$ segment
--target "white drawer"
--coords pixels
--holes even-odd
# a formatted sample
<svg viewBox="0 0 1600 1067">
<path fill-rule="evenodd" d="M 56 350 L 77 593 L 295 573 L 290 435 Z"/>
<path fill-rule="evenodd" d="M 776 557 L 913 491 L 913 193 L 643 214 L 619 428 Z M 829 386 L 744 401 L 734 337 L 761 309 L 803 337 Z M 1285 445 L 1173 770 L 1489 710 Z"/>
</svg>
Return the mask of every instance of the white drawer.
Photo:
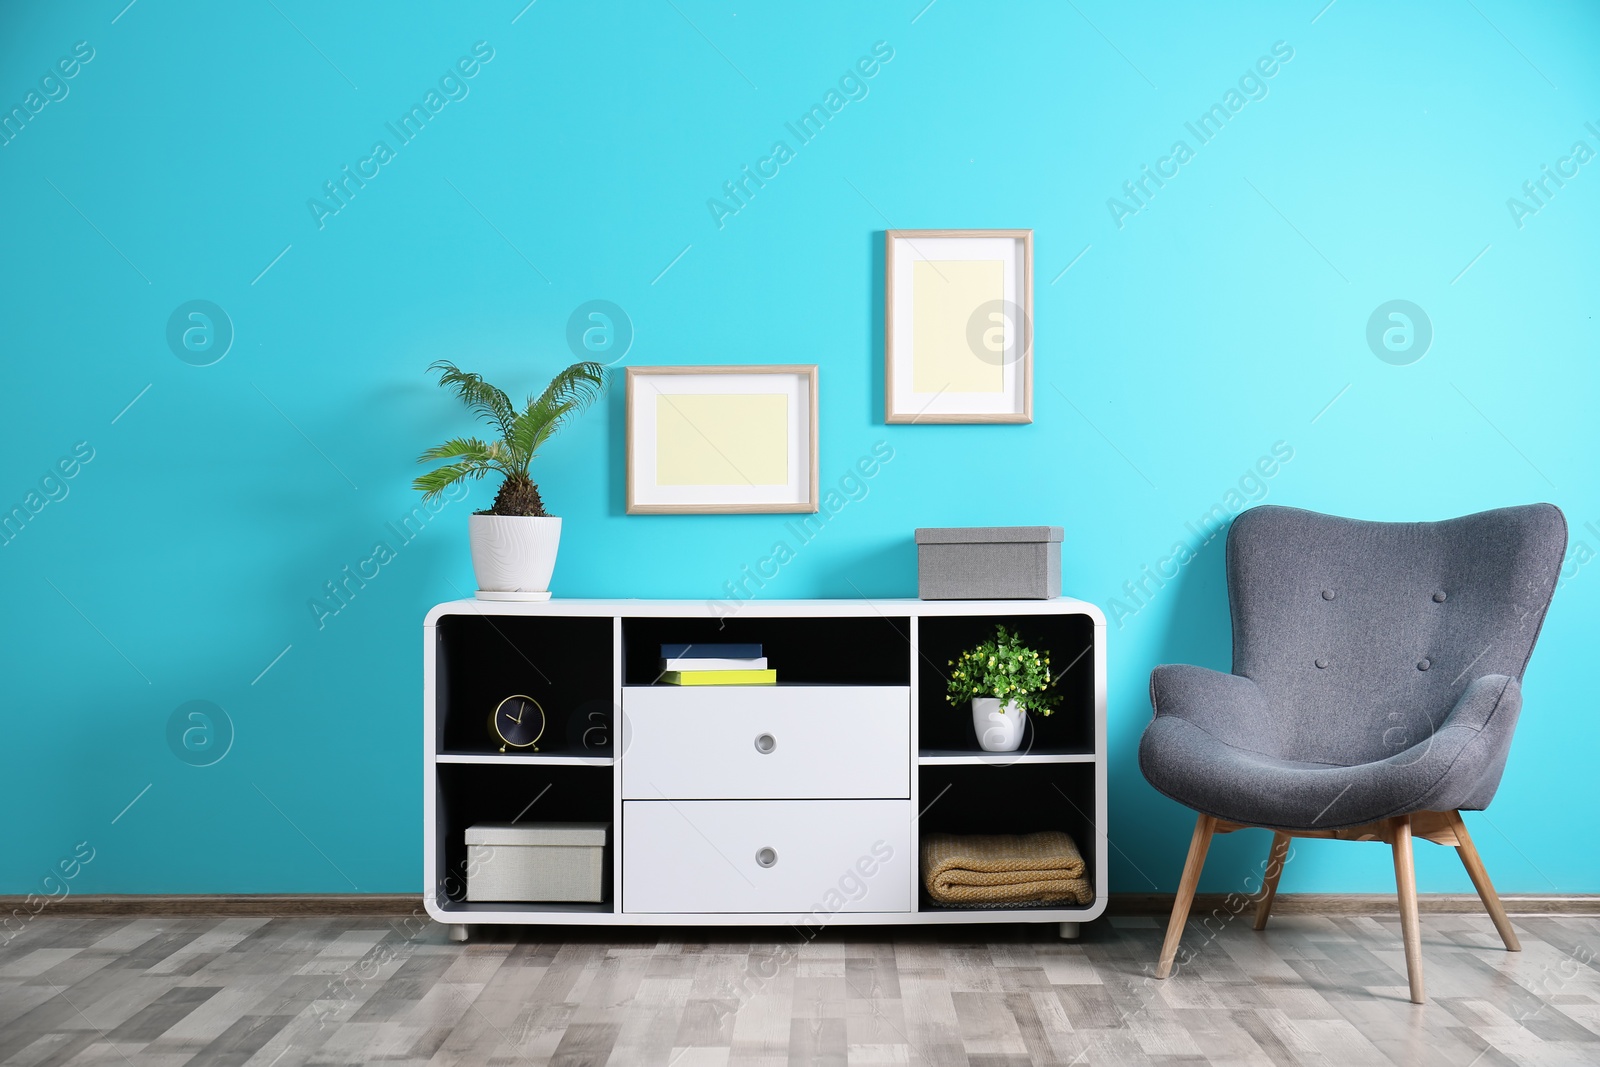
<svg viewBox="0 0 1600 1067">
<path fill-rule="evenodd" d="M 640 801 L 623 803 L 623 911 L 635 913 L 807 913 L 816 924 L 839 912 L 910 912 L 913 854 L 910 801 L 813 801 Z"/>
<path fill-rule="evenodd" d="M 674 799 L 909 798 L 910 765 L 910 688 L 889 686 L 687 687 L 658 686 L 623 689 L 622 795 L 626 799 Z"/>
</svg>

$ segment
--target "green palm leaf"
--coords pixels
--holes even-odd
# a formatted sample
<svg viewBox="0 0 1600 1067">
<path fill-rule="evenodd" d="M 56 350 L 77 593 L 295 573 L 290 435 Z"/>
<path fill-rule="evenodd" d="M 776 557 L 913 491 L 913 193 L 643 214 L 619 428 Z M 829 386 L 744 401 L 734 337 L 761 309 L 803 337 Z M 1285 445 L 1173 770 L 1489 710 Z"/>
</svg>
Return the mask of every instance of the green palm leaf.
<svg viewBox="0 0 1600 1067">
<path fill-rule="evenodd" d="M 481 375 L 462 371 L 448 360 L 439 360 L 429 366 L 429 371 L 440 371 L 440 385 L 454 388 L 459 399 L 483 419 L 497 426 L 501 434 L 507 437 L 511 435 L 517 414 L 508 396 L 501 390 L 485 381 Z"/>
<path fill-rule="evenodd" d="M 489 473 L 501 469 L 496 465 L 468 461 L 440 467 L 414 479 L 413 488 L 424 493 L 424 500 L 430 499 L 457 482 L 466 479 L 480 479 Z"/>
<path fill-rule="evenodd" d="M 433 460 L 461 457 L 482 461 L 488 460 L 491 455 L 491 446 L 476 438 L 454 438 L 424 452 L 419 458 L 418 462 L 425 462 Z"/>
<path fill-rule="evenodd" d="M 443 466 L 416 479 L 412 488 L 425 491 L 425 500 L 433 497 L 454 483 L 465 478 L 479 479 L 491 471 L 510 473 L 503 459 L 504 448 L 499 442 L 488 443 L 476 438 L 454 438 L 426 451 L 419 457 L 418 463 L 442 459 L 460 459 L 458 463 Z"/>
<path fill-rule="evenodd" d="M 530 396 L 525 410 L 516 416 L 512 429 L 507 437 L 518 459 L 525 464 L 535 456 L 540 448 L 565 422 L 567 418 L 586 409 L 603 394 L 605 382 L 605 366 L 597 362 L 580 362 L 569 366 L 558 374 L 538 397 Z"/>
</svg>

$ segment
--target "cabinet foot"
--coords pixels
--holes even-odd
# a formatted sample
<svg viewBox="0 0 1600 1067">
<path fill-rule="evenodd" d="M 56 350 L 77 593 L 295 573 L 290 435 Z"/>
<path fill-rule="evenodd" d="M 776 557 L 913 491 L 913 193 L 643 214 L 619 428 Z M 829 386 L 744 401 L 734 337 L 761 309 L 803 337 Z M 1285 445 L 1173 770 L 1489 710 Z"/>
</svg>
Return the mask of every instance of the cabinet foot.
<svg viewBox="0 0 1600 1067">
<path fill-rule="evenodd" d="M 464 924 L 451 924 L 448 929 L 448 936 L 450 941 L 455 942 L 468 942 L 468 927 Z"/>
<path fill-rule="evenodd" d="M 1077 922 L 1059 922 L 1059 936 L 1061 939 L 1076 940 L 1080 937 L 1080 924 Z"/>
</svg>

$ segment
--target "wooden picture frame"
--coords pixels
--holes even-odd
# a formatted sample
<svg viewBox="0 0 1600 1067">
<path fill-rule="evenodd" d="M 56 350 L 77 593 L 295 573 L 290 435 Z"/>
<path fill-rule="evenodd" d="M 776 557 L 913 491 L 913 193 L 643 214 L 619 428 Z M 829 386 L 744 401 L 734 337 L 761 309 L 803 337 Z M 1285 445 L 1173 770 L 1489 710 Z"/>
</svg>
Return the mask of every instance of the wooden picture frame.
<svg viewBox="0 0 1600 1067">
<path fill-rule="evenodd" d="M 819 464 L 816 365 L 629 367 L 626 373 L 627 514 L 813 513 L 818 511 Z"/>
<path fill-rule="evenodd" d="M 1032 229 L 983 229 L 979 230 L 886 230 L 884 317 L 885 355 L 885 421 L 889 423 L 1032 423 Z"/>
</svg>

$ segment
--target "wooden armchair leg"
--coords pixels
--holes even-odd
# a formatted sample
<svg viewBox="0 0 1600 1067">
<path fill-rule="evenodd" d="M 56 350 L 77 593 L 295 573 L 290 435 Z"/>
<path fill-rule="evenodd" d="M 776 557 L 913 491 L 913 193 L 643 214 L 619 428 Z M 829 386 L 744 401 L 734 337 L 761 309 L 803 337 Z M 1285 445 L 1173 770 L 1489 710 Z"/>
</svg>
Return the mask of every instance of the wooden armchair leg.
<svg viewBox="0 0 1600 1067">
<path fill-rule="evenodd" d="M 1450 811 L 1446 817 L 1458 840 L 1457 852 L 1460 858 L 1508 951 L 1520 951 L 1520 943 L 1477 852 L 1459 811 Z"/>
<path fill-rule="evenodd" d="M 1155 974 L 1157 978 L 1164 979 L 1170 975 L 1209 846 L 1216 824 L 1216 818 L 1201 813 L 1197 818 L 1188 854 L 1174 902 L 1172 913 Z"/>
<path fill-rule="evenodd" d="M 1282 871 L 1291 842 L 1291 837 L 1286 833 L 1275 832 L 1269 852 L 1268 862 L 1263 877 L 1262 895 L 1257 907 L 1254 925 L 1256 932 L 1264 929 L 1267 924 L 1274 901 Z"/>
<path fill-rule="evenodd" d="M 1425 999 L 1419 916 L 1415 880 L 1410 816 L 1401 816 L 1393 820 L 1392 846 L 1411 1002 L 1422 1004 Z"/>
</svg>

